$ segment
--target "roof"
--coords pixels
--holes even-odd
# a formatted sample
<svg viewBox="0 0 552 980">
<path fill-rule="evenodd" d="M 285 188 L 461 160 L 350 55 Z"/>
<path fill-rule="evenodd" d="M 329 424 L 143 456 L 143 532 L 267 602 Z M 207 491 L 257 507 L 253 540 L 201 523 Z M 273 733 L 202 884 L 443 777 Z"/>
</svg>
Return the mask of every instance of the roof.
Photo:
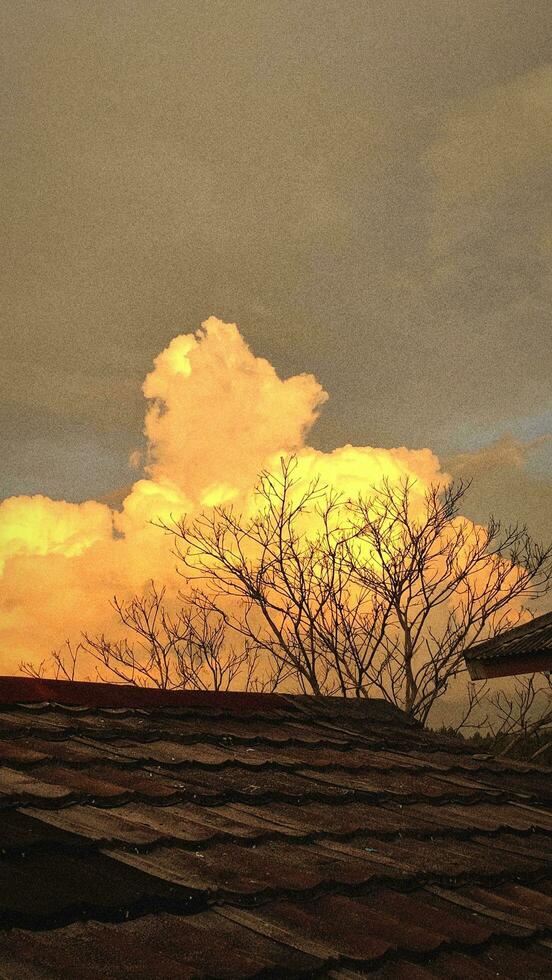
<svg viewBox="0 0 552 980">
<path fill-rule="evenodd" d="M 226 977 L 428 978 L 433 977 L 542 977 L 552 972 L 552 772 L 539 767 L 472 754 L 464 744 L 428 733 L 383 701 L 349 701 L 275 695 L 164 693 L 119 687 L 0 677 L 0 976 L 15 980 Z"/>
<path fill-rule="evenodd" d="M 472 679 L 477 679 L 552 670 L 552 612 L 534 618 L 529 622 L 517 626 L 481 643 L 476 644 L 466 651 L 465 658 Z"/>
</svg>

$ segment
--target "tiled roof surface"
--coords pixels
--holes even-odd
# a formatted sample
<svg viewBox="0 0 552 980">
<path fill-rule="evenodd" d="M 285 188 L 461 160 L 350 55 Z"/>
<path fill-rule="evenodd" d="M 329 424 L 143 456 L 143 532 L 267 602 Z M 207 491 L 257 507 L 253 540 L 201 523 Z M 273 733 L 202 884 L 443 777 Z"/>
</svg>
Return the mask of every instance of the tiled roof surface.
<svg viewBox="0 0 552 980">
<path fill-rule="evenodd" d="M 530 654 L 547 654 L 552 656 L 552 611 L 504 632 L 493 638 L 472 646 L 466 653 L 466 660 L 488 660 L 502 658 L 513 658 Z"/>
<path fill-rule="evenodd" d="M 0 679 L 0 976 L 9 980 L 228 977 L 432 978 L 543 977 L 552 973 L 552 773 L 542 768 L 473 755 L 461 744 L 424 732 L 383 702 L 245 695 L 163 695 L 120 688 Z"/>
</svg>

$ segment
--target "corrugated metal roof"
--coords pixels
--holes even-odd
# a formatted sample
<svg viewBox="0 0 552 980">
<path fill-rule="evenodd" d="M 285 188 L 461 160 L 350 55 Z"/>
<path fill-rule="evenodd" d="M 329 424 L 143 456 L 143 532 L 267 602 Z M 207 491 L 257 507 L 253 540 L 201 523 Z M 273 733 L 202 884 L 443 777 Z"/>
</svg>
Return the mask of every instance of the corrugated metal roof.
<svg viewBox="0 0 552 980">
<path fill-rule="evenodd" d="M 103 690 L 96 704 L 96 688 L 13 679 L 0 683 L 0 975 L 19 980 L 226 977 L 432 977 L 545 976 L 552 971 L 552 772 L 541 767 L 473 755 L 464 744 L 426 732 L 383 703 L 287 697 L 208 696 L 148 700 L 149 693 Z"/>
<path fill-rule="evenodd" d="M 552 653 L 552 612 L 534 618 L 528 622 L 517 626 L 500 634 L 493 638 L 472 646 L 466 653 L 466 660 L 483 660 L 514 657 L 530 654 Z"/>
</svg>

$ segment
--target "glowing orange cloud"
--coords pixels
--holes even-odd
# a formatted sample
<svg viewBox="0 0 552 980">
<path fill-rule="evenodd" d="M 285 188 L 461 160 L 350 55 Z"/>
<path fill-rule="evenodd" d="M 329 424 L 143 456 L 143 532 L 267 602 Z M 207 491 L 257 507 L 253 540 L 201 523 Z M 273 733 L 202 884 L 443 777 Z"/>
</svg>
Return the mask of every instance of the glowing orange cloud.
<svg viewBox="0 0 552 980">
<path fill-rule="evenodd" d="M 156 359 L 154 369 L 145 380 L 143 390 L 150 403 L 146 416 L 145 431 L 148 441 L 148 473 L 152 480 L 168 479 L 194 499 L 205 498 L 223 483 L 230 495 L 246 491 L 255 480 L 259 467 L 271 453 L 294 451 L 303 445 L 305 435 L 316 419 L 318 409 L 328 397 L 312 375 L 305 374 L 282 381 L 268 361 L 254 356 L 234 325 L 224 323 L 211 316 L 197 334 L 176 337 Z"/>
<path fill-rule="evenodd" d="M 387 449 L 346 446 L 325 454 L 308 447 L 305 440 L 327 395 L 312 375 L 304 374 L 281 380 L 267 360 L 254 356 L 235 326 L 210 317 L 197 332 L 176 337 L 157 358 L 142 387 L 148 402 L 145 423 L 145 478 L 135 481 L 119 512 L 93 500 L 77 505 L 40 496 L 9 498 L 0 503 L 0 671 L 16 673 L 20 659 L 41 660 L 68 637 L 109 628 L 113 621 L 108 602 L 115 592 L 122 597 L 142 589 L 151 577 L 170 585 L 179 585 L 169 539 L 149 521 L 197 512 L 206 507 L 232 500 L 247 506 L 259 470 L 273 465 L 283 453 L 297 452 L 301 474 L 308 478 L 317 475 L 350 497 L 366 491 L 386 477 L 392 481 L 412 476 L 421 494 L 430 483 L 443 478 L 437 457 L 429 450 Z"/>
</svg>

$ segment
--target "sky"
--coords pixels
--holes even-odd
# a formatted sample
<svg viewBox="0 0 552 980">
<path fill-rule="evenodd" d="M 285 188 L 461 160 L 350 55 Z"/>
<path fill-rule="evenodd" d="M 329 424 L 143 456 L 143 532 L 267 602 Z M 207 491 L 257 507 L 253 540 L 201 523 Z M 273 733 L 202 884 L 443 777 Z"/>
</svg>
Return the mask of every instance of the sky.
<svg viewBox="0 0 552 980">
<path fill-rule="evenodd" d="M 151 432 L 151 399 L 162 397 L 141 388 L 175 338 L 191 337 L 209 317 L 237 326 L 211 365 L 208 344 L 192 413 L 197 435 L 181 451 L 189 469 L 212 460 L 195 499 L 233 476 L 219 460 L 221 419 L 234 412 L 227 438 L 253 433 L 251 418 L 269 429 L 247 458 L 237 455 L 249 473 L 275 448 L 304 446 L 327 455 L 348 445 L 398 451 L 401 460 L 433 461 L 428 470 L 474 479 L 469 517 L 527 521 L 538 538 L 552 537 L 552 329 L 550 315 L 552 252 L 552 8 L 547 0 L 392 0 L 243 0 L 199 2 L 151 0 L 12 0 L 0 8 L 2 119 L 7 137 L 2 156 L 2 461 L 0 500 L 36 496 L 85 507 L 103 535 L 106 503 L 120 510 L 136 480 L 153 479 L 159 432 Z M 295 405 L 292 425 L 274 428 L 272 410 L 254 416 L 271 370 Z M 244 371 L 232 397 L 232 350 Z M 159 452 L 174 478 L 170 438 Z"/>
</svg>

